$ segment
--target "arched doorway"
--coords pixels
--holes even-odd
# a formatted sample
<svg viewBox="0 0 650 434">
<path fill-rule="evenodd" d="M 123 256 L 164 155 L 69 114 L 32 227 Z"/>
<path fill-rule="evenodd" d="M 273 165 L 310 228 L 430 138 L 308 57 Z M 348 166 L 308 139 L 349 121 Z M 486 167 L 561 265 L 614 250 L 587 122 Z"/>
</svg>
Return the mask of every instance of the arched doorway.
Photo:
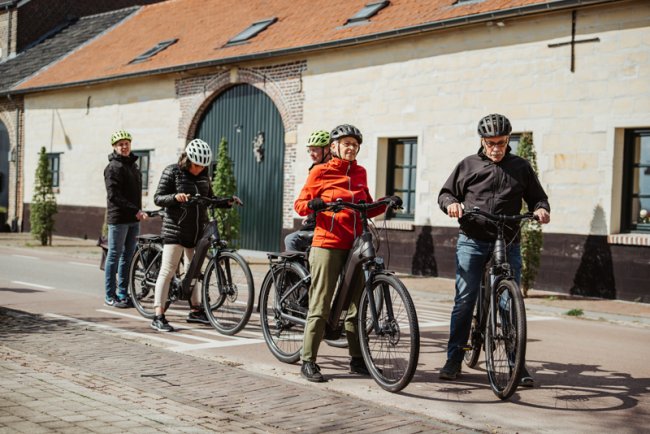
<svg viewBox="0 0 650 434">
<path fill-rule="evenodd" d="M 221 138 L 225 137 L 228 142 L 230 157 L 233 161 L 238 195 L 246 205 L 240 210 L 241 218 L 241 248 L 268 251 L 275 251 L 280 247 L 282 224 L 283 181 L 284 153 L 284 126 L 280 115 L 274 103 L 264 92 L 248 84 L 241 84 L 228 89 L 218 96 L 205 112 L 198 124 L 196 137 L 206 140 L 216 151 Z"/>
</svg>

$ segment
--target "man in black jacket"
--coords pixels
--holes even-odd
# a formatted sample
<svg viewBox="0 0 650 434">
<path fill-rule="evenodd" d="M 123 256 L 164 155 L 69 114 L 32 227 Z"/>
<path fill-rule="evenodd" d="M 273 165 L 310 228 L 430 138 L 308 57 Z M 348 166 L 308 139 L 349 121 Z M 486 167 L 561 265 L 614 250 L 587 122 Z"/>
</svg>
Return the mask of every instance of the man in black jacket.
<svg viewBox="0 0 650 434">
<path fill-rule="evenodd" d="M 108 156 L 109 162 L 104 171 L 105 183 L 107 194 L 108 249 L 105 265 L 105 305 L 123 308 L 131 307 L 132 303 L 128 296 L 128 274 L 131 260 L 136 247 L 136 238 L 139 233 L 139 221 L 145 219 L 146 215 L 141 211 L 142 197 L 141 173 L 136 163 L 137 157 L 131 153 L 131 135 L 122 129 L 112 134 L 111 141 L 113 152 Z"/>
<path fill-rule="evenodd" d="M 458 164 L 440 191 L 438 201 L 440 208 L 452 218 L 458 218 L 460 229 L 456 252 L 456 279 L 454 307 L 451 314 L 450 333 L 447 350 L 447 362 L 440 372 L 440 379 L 453 380 L 460 374 L 464 351 L 469 335 L 474 307 L 478 293 L 484 265 L 489 259 L 496 236 L 494 227 L 482 219 L 469 216 L 463 217 L 463 209 L 472 209 L 476 207 L 492 214 L 519 215 L 523 199 L 542 224 L 550 222 L 550 207 L 547 196 L 528 160 L 510 154 L 509 140 L 512 129 L 509 119 L 499 114 L 491 114 L 480 120 L 477 130 L 481 138 L 481 146 L 478 153 L 467 157 Z M 516 280 L 520 280 L 522 262 L 519 243 L 519 231 L 517 227 L 510 228 L 506 227 L 507 259 L 513 270 Z M 525 368 L 521 382 L 522 386 L 533 387 L 533 379 Z"/>
</svg>

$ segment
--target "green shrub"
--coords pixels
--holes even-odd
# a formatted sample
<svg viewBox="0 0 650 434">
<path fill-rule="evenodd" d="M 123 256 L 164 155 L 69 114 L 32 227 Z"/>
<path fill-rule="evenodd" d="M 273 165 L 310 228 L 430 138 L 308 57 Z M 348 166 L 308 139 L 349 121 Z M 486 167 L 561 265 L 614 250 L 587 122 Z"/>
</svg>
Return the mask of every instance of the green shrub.
<svg viewBox="0 0 650 434">
<path fill-rule="evenodd" d="M 213 179 L 212 189 L 214 194 L 221 197 L 229 197 L 235 195 L 237 190 L 236 181 L 234 173 L 233 162 L 229 156 L 227 139 L 222 138 L 218 148 L 216 167 Z M 240 217 L 237 207 L 235 205 L 230 209 L 219 209 L 215 210 L 218 223 L 218 227 L 221 238 L 227 241 L 234 248 L 238 248 L 240 244 Z"/>
<path fill-rule="evenodd" d="M 45 147 L 42 147 L 39 156 L 38 164 L 35 176 L 35 186 L 30 209 L 30 218 L 31 232 L 35 239 L 39 240 L 43 246 L 52 244 L 52 235 L 54 231 L 54 216 L 57 212 L 57 205 L 52 186 L 52 174 L 49 168 L 48 159 Z"/>
</svg>

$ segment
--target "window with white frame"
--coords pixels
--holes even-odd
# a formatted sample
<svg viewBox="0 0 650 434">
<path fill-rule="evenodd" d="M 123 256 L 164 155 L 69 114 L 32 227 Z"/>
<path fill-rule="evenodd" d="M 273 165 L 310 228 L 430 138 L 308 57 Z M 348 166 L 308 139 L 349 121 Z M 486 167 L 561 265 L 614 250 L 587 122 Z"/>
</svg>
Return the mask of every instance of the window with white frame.
<svg viewBox="0 0 650 434">
<path fill-rule="evenodd" d="M 141 174 L 142 186 L 142 192 L 148 192 L 149 176 L 150 150 L 135 150 L 131 152 L 138 157 L 137 163 Z"/>
<path fill-rule="evenodd" d="M 621 227 L 623 232 L 643 232 L 650 233 L 650 128 L 625 130 L 622 205 L 621 218 Z"/>
<path fill-rule="evenodd" d="M 415 213 L 415 203 L 417 163 L 417 137 L 408 137 L 406 138 L 394 138 L 388 140 L 387 179 L 386 191 L 387 195 L 396 195 L 401 197 L 403 201 L 403 209 L 396 212 L 388 212 L 388 218 L 414 219 Z"/>
<path fill-rule="evenodd" d="M 52 188 L 59 188 L 60 176 L 60 159 L 61 153 L 47 153 L 48 167 L 51 173 L 52 177 Z"/>
</svg>

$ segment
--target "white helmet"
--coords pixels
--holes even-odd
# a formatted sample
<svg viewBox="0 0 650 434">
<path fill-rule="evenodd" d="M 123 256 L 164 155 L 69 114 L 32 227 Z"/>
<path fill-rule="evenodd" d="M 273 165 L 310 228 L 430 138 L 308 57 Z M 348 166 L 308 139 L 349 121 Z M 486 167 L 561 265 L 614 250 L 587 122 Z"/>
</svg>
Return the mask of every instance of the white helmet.
<svg viewBox="0 0 650 434">
<path fill-rule="evenodd" d="M 210 146 L 204 141 L 200 139 L 195 139 L 187 144 L 185 151 L 190 161 L 195 164 L 202 166 L 209 166 L 212 161 L 212 152 Z"/>
</svg>

